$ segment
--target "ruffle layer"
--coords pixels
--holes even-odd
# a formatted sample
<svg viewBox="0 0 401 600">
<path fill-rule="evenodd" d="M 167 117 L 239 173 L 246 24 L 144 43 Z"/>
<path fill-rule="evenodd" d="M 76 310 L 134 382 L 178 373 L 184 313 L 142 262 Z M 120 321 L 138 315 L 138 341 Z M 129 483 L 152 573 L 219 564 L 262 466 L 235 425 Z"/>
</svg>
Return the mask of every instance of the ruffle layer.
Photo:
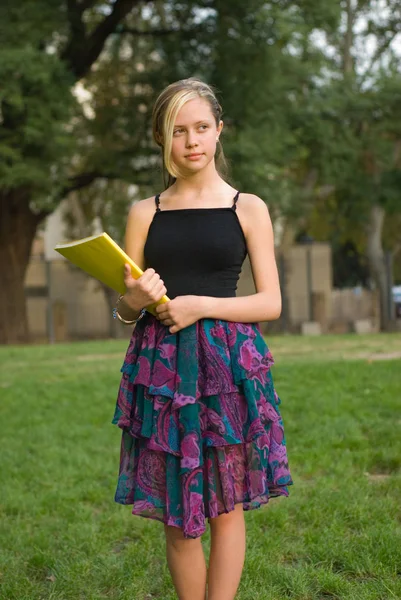
<svg viewBox="0 0 401 600">
<path fill-rule="evenodd" d="M 174 334 L 150 314 L 138 323 L 130 342 L 122 369 L 122 375 L 113 422 L 123 430 L 120 471 L 116 502 L 133 505 L 133 513 L 156 518 L 183 528 L 186 537 L 195 537 L 205 530 L 204 518 L 232 510 L 233 503 L 242 502 L 245 510 L 259 506 L 275 495 L 288 495 L 287 486 L 292 483 L 287 461 L 284 428 L 279 409 L 280 400 L 274 388 L 270 368 L 275 363 L 257 324 L 245 324 L 212 319 L 203 319 Z M 245 466 L 241 477 L 235 479 L 229 467 L 232 455 Z M 221 485 L 223 495 L 220 505 L 215 501 L 216 485 Z M 177 498 L 172 510 L 173 486 L 182 491 L 182 498 Z M 198 513 L 202 526 L 195 526 L 193 514 Z M 164 501 L 156 495 L 159 488 L 163 489 Z M 205 495 L 205 485 L 213 489 Z M 152 484 L 145 485 L 146 476 Z"/>
<path fill-rule="evenodd" d="M 265 459 L 257 441 L 243 444 L 220 447 L 207 447 L 204 452 L 204 466 L 196 468 L 184 475 L 180 476 L 178 459 L 170 454 L 147 449 L 127 432 L 123 432 L 121 447 L 121 472 L 115 498 L 116 502 L 132 505 L 132 514 L 161 521 L 167 525 L 181 528 L 185 538 L 195 538 L 200 536 L 206 531 L 206 520 L 234 510 L 235 504 L 242 503 L 244 511 L 255 509 L 268 502 L 270 498 L 278 496 L 288 496 L 287 486 L 271 484 L 273 475 L 268 469 L 259 468 Z M 181 481 L 179 489 L 173 482 Z"/>
<path fill-rule="evenodd" d="M 163 395 L 173 399 L 173 409 L 194 403 L 202 396 L 215 395 L 224 392 L 234 392 L 245 379 L 257 380 L 262 384 L 274 360 L 263 339 L 258 324 L 248 324 L 209 319 L 203 319 L 175 334 L 171 334 L 168 328 L 149 314 L 148 320 L 140 322 L 131 339 L 122 370 L 128 376 L 132 384 L 141 384 L 147 388 L 150 395 Z"/>
</svg>

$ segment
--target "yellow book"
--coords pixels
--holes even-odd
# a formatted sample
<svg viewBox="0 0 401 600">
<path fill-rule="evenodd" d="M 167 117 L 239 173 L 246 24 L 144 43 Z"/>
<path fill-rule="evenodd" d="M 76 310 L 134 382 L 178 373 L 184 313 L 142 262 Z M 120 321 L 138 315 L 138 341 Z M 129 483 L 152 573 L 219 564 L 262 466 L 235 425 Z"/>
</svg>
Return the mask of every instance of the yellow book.
<svg viewBox="0 0 401 600">
<path fill-rule="evenodd" d="M 90 275 L 121 294 L 125 294 L 126 288 L 124 282 L 124 264 L 128 262 L 131 266 L 131 271 L 133 278 L 137 279 L 144 273 L 141 269 L 118 245 L 107 233 L 103 233 L 78 240 L 62 244 L 57 244 L 54 249 L 75 265 Z M 155 307 L 170 300 L 166 295 L 161 300 L 145 308 L 150 312 L 156 316 Z"/>
</svg>

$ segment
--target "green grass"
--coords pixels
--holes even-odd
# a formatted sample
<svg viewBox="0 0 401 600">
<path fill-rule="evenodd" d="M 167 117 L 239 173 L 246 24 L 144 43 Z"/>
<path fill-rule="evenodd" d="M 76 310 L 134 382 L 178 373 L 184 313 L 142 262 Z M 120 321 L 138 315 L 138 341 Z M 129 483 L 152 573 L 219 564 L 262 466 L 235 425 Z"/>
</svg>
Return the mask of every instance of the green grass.
<svg viewBox="0 0 401 600">
<path fill-rule="evenodd" d="M 330 599 L 389 600 L 401 597 L 401 410 L 401 338 L 401 334 L 372 336 L 272 337 L 268 342 L 277 362 L 273 371 L 284 420 L 290 465 L 294 481 L 289 498 L 273 499 L 269 505 L 245 514 L 247 529 L 247 555 L 237 600 L 326 600 Z M 0 347 L 0 436 L 1 446 L 0 495 L 0 598 L 6 600 L 172 600 L 176 598 L 165 560 L 163 527 L 159 522 L 132 516 L 129 508 L 113 503 L 119 456 L 120 431 L 111 424 L 123 356 L 127 345 L 126 341 L 104 341 L 48 346 Z M 202 539 L 207 556 L 210 546 L 210 531 Z"/>
</svg>

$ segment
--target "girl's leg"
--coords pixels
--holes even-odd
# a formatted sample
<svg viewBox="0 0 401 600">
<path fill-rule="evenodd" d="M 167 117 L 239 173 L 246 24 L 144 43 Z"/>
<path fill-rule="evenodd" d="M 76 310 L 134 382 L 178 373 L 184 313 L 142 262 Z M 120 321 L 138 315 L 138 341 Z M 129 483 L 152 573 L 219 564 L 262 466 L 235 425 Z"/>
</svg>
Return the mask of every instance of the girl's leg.
<svg viewBox="0 0 401 600">
<path fill-rule="evenodd" d="M 193 539 L 184 538 L 181 528 L 164 525 L 166 537 L 166 548 L 167 562 L 179 600 L 206 600 L 206 591 L 207 569 L 202 545 L 201 538 Z"/>
<path fill-rule="evenodd" d="M 242 504 L 236 504 L 234 510 L 209 519 L 211 535 L 211 545 L 208 574 L 208 600 L 234 600 L 240 581 L 245 558 L 246 540 L 246 530 Z"/>
</svg>

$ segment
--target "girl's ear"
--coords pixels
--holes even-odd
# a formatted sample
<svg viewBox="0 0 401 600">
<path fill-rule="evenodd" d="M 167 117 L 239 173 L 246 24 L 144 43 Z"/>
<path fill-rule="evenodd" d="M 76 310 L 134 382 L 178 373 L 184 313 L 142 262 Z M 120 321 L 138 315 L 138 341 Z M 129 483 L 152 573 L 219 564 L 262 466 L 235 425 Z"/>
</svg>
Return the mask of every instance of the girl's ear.
<svg viewBox="0 0 401 600">
<path fill-rule="evenodd" d="M 221 119 L 217 128 L 217 134 L 220 135 L 223 129 L 224 124 L 222 120 Z"/>
</svg>

